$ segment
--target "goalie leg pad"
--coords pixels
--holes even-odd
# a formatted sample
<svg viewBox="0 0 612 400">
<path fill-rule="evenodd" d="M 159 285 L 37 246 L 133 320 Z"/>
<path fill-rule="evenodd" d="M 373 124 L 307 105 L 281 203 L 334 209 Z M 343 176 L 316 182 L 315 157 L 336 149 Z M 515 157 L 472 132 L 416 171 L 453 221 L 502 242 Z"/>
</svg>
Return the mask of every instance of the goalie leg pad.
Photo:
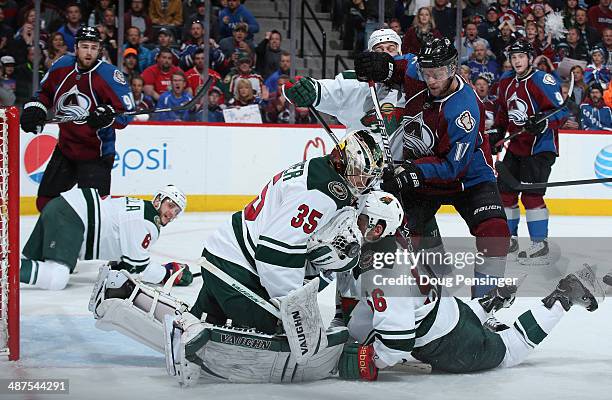
<svg viewBox="0 0 612 400">
<path fill-rule="evenodd" d="M 164 316 L 181 314 L 187 310 L 188 305 L 156 288 L 147 285 L 135 279 L 126 270 L 116 271 L 102 267 L 98 281 L 94 288 L 90 302 L 90 309 L 94 314 L 97 328 L 107 331 L 117 331 L 159 352 L 164 354 L 164 337 L 163 324 Z"/>
<path fill-rule="evenodd" d="M 217 326 L 199 322 L 187 328 L 179 338 L 176 334 L 167 336 L 173 338 L 167 349 L 166 357 L 174 359 L 179 383 L 189 385 L 200 379 L 206 382 L 253 383 L 287 383 L 320 380 L 331 376 L 337 372 L 337 364 L 349 334 L 345 327 L 330 328 L 326 333 L 326 340 L 330 345 L 299 365 L 290 350 L 288 340 L 282 335 L 270 335 L 256 332 L 252 330 Z M 176 333 L 177 325 L 175 320 L 174 327 Z"/>
</svg>

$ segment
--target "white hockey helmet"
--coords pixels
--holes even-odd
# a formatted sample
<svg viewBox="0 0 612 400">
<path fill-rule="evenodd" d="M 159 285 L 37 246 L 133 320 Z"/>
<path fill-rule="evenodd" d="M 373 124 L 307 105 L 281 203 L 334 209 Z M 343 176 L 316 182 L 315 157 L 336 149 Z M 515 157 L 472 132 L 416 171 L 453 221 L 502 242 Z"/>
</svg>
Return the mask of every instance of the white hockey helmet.
<svg viewBox="0 0 612 400">
<path fill-rule="evenodd" d="M 402 41 L 399 35 L 391 29 L 385 28 L 376 30 L 372 33 L 368 41 L 368 51 L 373 51 L 373 49 L 377 44 L 387 42 L 391 42 L 397 44 L 398 54 L 402 55 L 401 51 Z"/>
<path fill-rule="evenodd" d="M 170 184 L 161 188 L 155 193 L 153 197 L 154 202 L 160 195 L 160 205 L 163 200 L 167 198 L 171 200 L 180 208 L 181 212 L 185 210 L 187 204 L 187 200 L 184 192 L 174 185 Z"/>
<path fill-rule="evenodd" d="M 349 133 L 332 152 L 332 160 L 338 167 L 339 173 L 344 176 L 353 195 L 357 196 L 369 188 L 381 177 L 384 164 L 383 154 L 382 150 L 368 130 L 357 130 Z"/>
<path fill-rule="evenodd" d="M 393 235 L 400 226 L 404 216 L 404 212 L 398 199 L 392 194 L 382 191 L 372 191 L 358 198 L 358 209 L 360 215 L 364 215 L 368 217 L 368 231 L 376 226 L 380 219 L 385 221 L 386 226 L 380 237 Z"/>
</svg>

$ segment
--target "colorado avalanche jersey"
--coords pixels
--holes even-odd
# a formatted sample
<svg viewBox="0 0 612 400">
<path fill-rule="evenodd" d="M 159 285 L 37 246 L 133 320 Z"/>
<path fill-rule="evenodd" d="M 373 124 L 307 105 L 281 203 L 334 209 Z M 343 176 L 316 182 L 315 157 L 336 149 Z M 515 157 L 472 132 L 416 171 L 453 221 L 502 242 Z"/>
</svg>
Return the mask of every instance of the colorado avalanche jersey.
<svg viewBox="0 0 612 400">
<path fill-rule="evenodd" d="M 78 259 L 85 260 L 98 259 L 120 262 L 123 267 L 131 272 L 141 272 L 150 265 L 149 248 L 157 241 L 160 231 L 158 212 L 149 201 L 127 197 L 112 197 L 108 196 L 100 197 L 96 189 L 84 188 L 86 189 L 75 188 L 61 194 L 81 219 L 85 228 L 83 240 Z M 165 275 L 165 268 L 155 264 L 149 267 L 156 270 L 152 273 L 159 279 L 152 279 L 158 283 Z"/>
<path fill-rule="evenodd" d="M 86 71 L 82 71 L 77 67 L 75 55 L 68 54 L 63 56 L 56 61 L 42 79 L 40 88 L 35 97 L 48 108 L 54 108 L 56 114 L 62 116 L 86 116 L 98 106 L 104 104 L 112 106 L 116 112 L 128 111 L 134 109 L 134 102 L 130 88 L 122 72 L 112 65 L 100 60 L 90 69 Z M 85 121 L 61 123 L 58 144 L 59 148 L 65 156 L 77 160 L 88 160 L 115 154 L 115 129 L 122 129 L 128 124 L 131 117 L 116 117 L 112 126 L 96 130 L 90 127 Z"/>
<path fill-rule="evenodd" d="M 484 182 L 496 182 L 487 136 L 483 134 L 485 125 L 484 107 L 472 88 L 459 77 L 455 77 L 458 84 L 457 90 L 444 98 L 435 98 L 431 96 L 419 73 L 416 55 L 410 54 L 403 60 L 395 63 L 395 69 L 392 80 L 398 83 L 403 83 L 406 100 L 406 104 L 401 123 L 403 133 L 404 159 L 414 160 L 422 172 L 425 180 L 425 190 L 430 189 L 447 192 L 460 191 Z"/>
<path fill-rule="evenodd" d="M 507 71 L 500 79 L 498 94 L 498 103 L 499 107 L 496 116 L 495 125 L 504 128 L 511 134 L 521 131 L 528 119 L 536 114 L 557 109 L 563 102 L 560 87 L 557 81 L 553 75 L 539 70 L 534 70 L 524 77 L 518 78 L 514 71 Z M 544 152 L 553 152 L 558 155 L 558 129 L 567 120 L 568 113 L 565 109 L 548 119 L 548 127 L 545 133 L 539 138 L 526 132 L 522 133 L 511 140 L 509 145 L 508 150 L 518 156 L 526 156 Z"/>
<path fill-rule="evenodd" d="M 205 249 L 215 256 L 238 265 L 249 272 L 255 282 L 261 284 L 272 298 L 282 296 L 302 286 L 305 275 L 307 239 L 337 214 L 340 209 L 351 204 L 353 199 L 344 179 L 334 170 L 327 156 L 313 159 L 299 163 L 275 175 L 264 187 L 260 195 L 251 202 L 240 212 L 235 213 L 230 220 L 205 240 Z M 243 270 L 239 276 L 245 276 Z"/>
</svg>

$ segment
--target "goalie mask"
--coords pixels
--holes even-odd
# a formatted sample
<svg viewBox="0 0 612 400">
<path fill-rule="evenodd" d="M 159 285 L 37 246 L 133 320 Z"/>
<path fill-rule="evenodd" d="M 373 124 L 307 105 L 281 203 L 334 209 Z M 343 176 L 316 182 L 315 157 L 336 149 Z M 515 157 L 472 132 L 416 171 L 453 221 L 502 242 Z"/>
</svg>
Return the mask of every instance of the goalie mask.
<svg viewBox="0 0 612 400">
<path fill-rule="evenodd" d="M 372 191 L 367 194 L 360 197 L 358 201 L 358 206 L 359 216 L 365 216 L 367 219 L 365 232 L 362 231 L 365 241 L 375 241 L 386 236 L 392 236 L 400 226 L 404 216 L 403 210 L 397 198 L 389 193 L 381 191 Z M 369 232 L 378 225 L 380 221 L 384 221 L 384 229 L 377 238 L 370 238 Z"/>
<path fill-rule="evenodd" d="M 338 214 L 332 218 L 329 222 L 318 230 L 308 239 L 307 246 L 307 258 L 312 265 L 317 269 L 339 272 L 348 271 L 358 264 L 362 238 L 357 223 L 357 211 L 352 207 L 347 206 L 340 210 Z"/>
<path fill-rule="evenodd" d="M 373 185 L 382 175 L 382 171 L 384 164 L 383 154 L 381 149 L 369 132 L 366 130 L 359 130 L 349 133 L 336 147 L 331 154 L 331 159 L 338 173 L 344 176 L 353 195 L 357 196 Z"/>
</svg>

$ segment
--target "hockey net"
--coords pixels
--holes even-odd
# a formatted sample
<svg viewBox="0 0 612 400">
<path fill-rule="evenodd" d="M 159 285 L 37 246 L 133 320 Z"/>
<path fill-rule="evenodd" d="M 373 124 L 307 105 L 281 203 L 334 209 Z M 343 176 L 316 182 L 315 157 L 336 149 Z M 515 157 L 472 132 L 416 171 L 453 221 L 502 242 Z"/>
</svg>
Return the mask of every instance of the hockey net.
<svg viewBox="0 0 612 400">
<path fill-rule="evenodd" d="M 20 163 L 18 110 L 14 107 L 0 108 L 0 249 L 0 355 L 8 355 L 10 360 L 17 360 L 19 356 L 19 209 L 19 173 Z"/>
</svg>

